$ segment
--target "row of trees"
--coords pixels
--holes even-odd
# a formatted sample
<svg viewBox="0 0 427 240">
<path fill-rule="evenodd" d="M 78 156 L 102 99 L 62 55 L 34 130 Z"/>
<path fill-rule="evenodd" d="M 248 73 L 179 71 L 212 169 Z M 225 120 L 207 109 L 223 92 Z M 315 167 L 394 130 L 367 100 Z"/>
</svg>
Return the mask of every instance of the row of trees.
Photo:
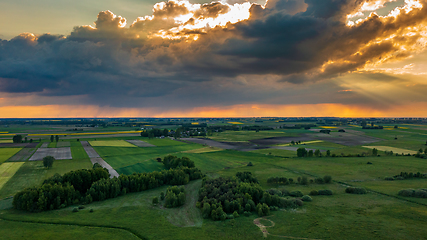
<svg viewBox="0 0 427 240">
<path fill-rule="evenodd" d="M 312 150 L 307 151 L 305 148 L 298 148 L 297 151 L 297 156 L 300 157 L 311 157 L 315 156 L 317 157 L 321 157 L 322 155 L 321 151 L 318 149 L 314 151 Z M 330 150 L 327 150 L 326 155 L 327 156 L 329 157 L 331 154 Z"/>
<path fill-rule="evenodd" d="M 131 175 L 121 175 L 110 180 L 108 170 L 103 168 L 97 168 L 89 170 L 84 169 L 67 173 L 62 176 L 57 174 L 47 180 L 39 187 L 27 188 L 15 195 L 13 201 L 13 206 L 17 209 L 35 212 L 55 209 L 78 203 L 89 203 L 93 201 L 101 201 L 109 198 L 113 198 L 131 192 L 138 192 L 166 185 L 181 185 L 186 184 L 191 180 L 203 178 L 203 175 L 199 169 L 183 167 L 178 169 L 164 170 L 160 172 L 142 173 L 135 173 Z"/>
<path fill-rule="evenodd" d="M 310 183 L 315 183 L 319 184 L 330 183 L 332 182 L 332 177 L 328 175 L 327 175 L 322 178 L 320 177 L 314 179 L 310 179 L 310 181 L 306 176 L 298 177 L 297 179 L 297 183 L 303 185 L 307 185 Z M 295 181 L 291 178 L 287 179 L 286 177 L 270 177 L 267 179 L 267 183 L 272 184 L 281 184 L 286 185 L 291 184 Z"/>
</svg>

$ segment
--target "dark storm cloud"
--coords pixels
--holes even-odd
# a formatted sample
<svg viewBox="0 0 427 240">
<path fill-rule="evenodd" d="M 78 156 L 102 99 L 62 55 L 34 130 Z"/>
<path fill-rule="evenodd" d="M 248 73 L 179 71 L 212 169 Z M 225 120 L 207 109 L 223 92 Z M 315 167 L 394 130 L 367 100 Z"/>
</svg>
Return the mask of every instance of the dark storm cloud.
<svg viewBox="0 0 427 240">
<path fill-rule="evenodd" d="M 189 41 L 185 38 L 177 39 L 163 39 L 149 34 L 179 26 L 173 19 L 190 11 L 183 3 L 170 1 L 156 6 L 151 17 L 138 18 L 129 28 L 124 27 L 127 20 L 108 11 L 99 13 L 94 26 L 78 26 L 67 36 L 22 34 L 10 40 L 0 42 L 0 91 L 8 93 L 25 93 L 43 96 L 85 96 L 87 103 L 100 105 L 142 107 L 152 104 L 166 104 L 158 98 L 168 101 L 175 100 L 172 106 L 185 102 L 190 105 L 214 104 L 216 98 L 226 99 L 231 103 L 258 101 L 269 102 L 269 98 L 282 94 L 281 90 L 261 90 L 254 86 L 249 87 L 232 84 L 226 90 L 217 86 L 223 81 L 233 82 L 238 77 L 244 75 L 275 75 L 280 82 L 303 83 L 334 78 L 364 67 L 368 63 L 382 60 L 384 57 L 398 59 L 408 57 L 420 38 L 419 34 L 401 35 L 386 39 L 393 34 L 403 33 L 406 28 L 425 23 L 427 16 L 426 8 L 415 9 L 407 13 L 403 12 L 395 18 L 382 18 L 373 14 L 362 23 L 351 27 L 346 25 L 346 16 L 358 10 L 365 0 L 270 0 L 265 8 L 255 4 L 251 8 L 251 17 L 247 20 L 221 27 L 207 27 L 199 29 L 184 29 L 173 34 L 177 36 L 198 36 L 198 41 Z M 202 5 L 194 14 L 192 25 L 195 19 L 215 18 L 230 11 L 230 6 L 217 2 Z M 320 101 L 316 96 L 299 101 Z M 342 97 L 336 95 L 330 102 L 337 101 Z M 410 46 L 408 51 L 402 51 L 401 46 Z M 262 85 L 263 81 L 261 77 L 257 84 Z M 372 42 L 376 39 L 384 39 L 377 42 Z"/>
</svg>

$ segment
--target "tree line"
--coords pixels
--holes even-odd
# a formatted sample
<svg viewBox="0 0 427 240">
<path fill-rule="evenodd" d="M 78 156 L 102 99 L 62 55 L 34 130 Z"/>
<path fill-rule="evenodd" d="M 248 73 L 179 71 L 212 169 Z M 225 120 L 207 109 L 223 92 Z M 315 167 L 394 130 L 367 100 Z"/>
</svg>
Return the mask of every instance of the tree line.
<svg viewBox="0 0 427 240">
<path fill-rule="evenodd" d="M 191 180 L 199 179 L 204 176 L 198 168 L 192 168 L 183 167 L 174 169 L 164 170 L 160 172 L 142 173 L 135 173 L 131 175 L 121 175 L 110 179 L 108 170 L 103 168 L 87 169 L 72 171 L 61 176 L 57 174 L 50 178 L 45 180 L 41 186 L 37 187 L 26 188 L 15 195 L 13 201 L 13 207 L 16 209 L 34 212 L 50 210 L 61 208 L 74 204 L 83 203 L 90 203 L 93 201 L 100 201 L 133 192 L 138 192 L 159 187 L 165 185 L 182 185 L 186 184 Z"/>
</svg>

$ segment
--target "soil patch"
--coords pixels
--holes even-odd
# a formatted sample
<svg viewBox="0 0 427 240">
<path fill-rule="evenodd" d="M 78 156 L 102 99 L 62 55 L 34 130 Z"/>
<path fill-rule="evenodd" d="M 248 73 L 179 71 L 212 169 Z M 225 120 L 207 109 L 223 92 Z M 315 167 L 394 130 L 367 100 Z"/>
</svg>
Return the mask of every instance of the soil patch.
<svg viewBox="0 0 427 240">
<path fill-rule="evenodd" d="M 29 160 L 32 161 L 44 160 L 42 159 L 47 156 L 51 156 L 55 158 L 56 160 L 71 159 L 72 159 L 71 151 L 70 147 L 67 147 L 63 148 L 39 148 L 32 156 Z"/>
<path fill-rule="evenodd" d="M 13 147 L 25 147 L 29 144 L 27 143 L 0 143 L 0 147 L 10 148 Z"/>
<path fill-rule="evenodd" d="M 8 162 L 23 162 L 29 159 L 31 156 L 36 150 L 35 148 L 23 148 L 16 154 L 10 158 L 9 157 Z"/>
</svg>

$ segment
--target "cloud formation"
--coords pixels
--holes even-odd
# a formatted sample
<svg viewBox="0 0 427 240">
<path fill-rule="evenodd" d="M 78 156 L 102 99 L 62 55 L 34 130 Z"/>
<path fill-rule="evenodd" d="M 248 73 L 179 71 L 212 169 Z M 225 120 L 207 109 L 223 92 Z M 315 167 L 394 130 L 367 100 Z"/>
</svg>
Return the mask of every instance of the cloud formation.
<svg viewBox="0 0 427 240">
<path fill-rule="evenodd" d="M 258 102 L 269 104 L 297 104 L 351 102 L 359 101 L 366 104 L 379 103 L 376 99 L 368 100 L 354 91 L 339 91 L 348 88 L 337 80 L 349 74 L 360 74 L 364 70 L 386 63 L 406 59 L 425 50 L 427 43 L 427 13 L 426 0 L 405 0 L 403 5 L 395 8 L 387 15 L 381 16 L 374 12 L 393 0 L 270 0 L 264 5 L 246 2 L 215 2 L 203 4 L 193 4 L 187 1 L 171 0 L 154 5 L 152 15 L 137 18 L 128 28 L 126 19 L 109 11 L 100 12 L 93 26 L 76 26 L 68 36 L 61 36 L 48 34 L 38 35 L 23 33 L 10 40 L 0 40 L 0 91 L 11 96 L 33 96 L 36 105 L 46 98 L 78 99 L 81 104 L 118 107 L 156 107 L 175 108 L 183 105 L 193 107 L 240 104 Z M 318 95 L 319 88 L 307 90 L 307 84 L 323 86 L 328 97 Z M 310 94 L 300 97 L 295 93 Z M 343 94 L 353 94 L 349 98 Z"/>
</svg>

